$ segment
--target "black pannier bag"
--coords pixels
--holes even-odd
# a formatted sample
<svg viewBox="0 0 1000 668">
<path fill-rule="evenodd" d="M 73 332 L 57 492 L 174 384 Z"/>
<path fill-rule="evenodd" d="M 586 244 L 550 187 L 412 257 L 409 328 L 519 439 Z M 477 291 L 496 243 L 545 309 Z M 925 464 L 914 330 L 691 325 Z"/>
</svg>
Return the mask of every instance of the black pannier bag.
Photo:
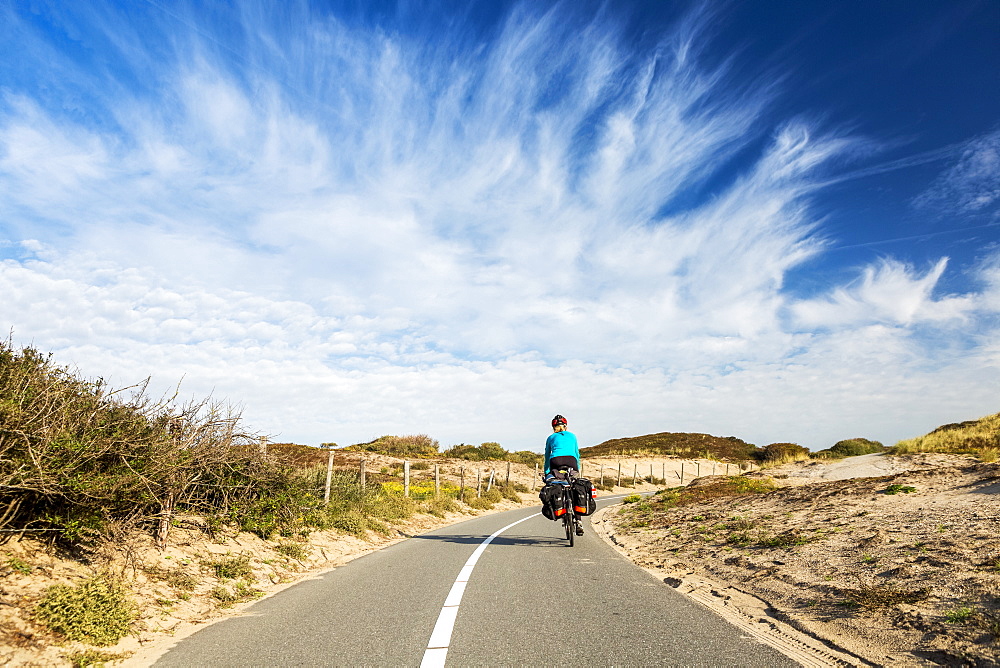
<svg viewBox="0 0 1000 668">
<path fill-rule="evenodd" d="M 542 515 L 549 519 L 554 520 L 561 517 L 565 511 L 564 506 L 563 493 L 567 488 L 563 485 L 556 485 L 548 484 L 543 486 L 539 494 L 539 497 L 542 503 Z"/>
<path fill-rule="evenodd" d="M 589 515 L 596 511 L 596 489 L 593 485 L 590 480 L 583 478 L 577 478 L 572 485 L 572 496 L 575 512 L 579 515 Z"/>
</svg>

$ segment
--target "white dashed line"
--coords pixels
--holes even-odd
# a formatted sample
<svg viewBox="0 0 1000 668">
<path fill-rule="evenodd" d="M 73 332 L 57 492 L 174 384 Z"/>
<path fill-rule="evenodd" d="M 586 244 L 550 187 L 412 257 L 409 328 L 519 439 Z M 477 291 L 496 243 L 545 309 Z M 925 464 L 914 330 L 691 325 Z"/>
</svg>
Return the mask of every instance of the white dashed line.
<svg viewBox="0 0 1000 668">
<path fill-rule="evenodd" d="M 433 630 L 422 660 L 421 668 L 438 668 L 444 666 L 460 604 L 467 584 L 478 560 L 489 544 L 507 529 L 541 514 L 536 513 L 510 524 L 500 529 L 488 537 L 480 544 L 469 558 L 461 570 L 446 599 Z"/>
</svg>

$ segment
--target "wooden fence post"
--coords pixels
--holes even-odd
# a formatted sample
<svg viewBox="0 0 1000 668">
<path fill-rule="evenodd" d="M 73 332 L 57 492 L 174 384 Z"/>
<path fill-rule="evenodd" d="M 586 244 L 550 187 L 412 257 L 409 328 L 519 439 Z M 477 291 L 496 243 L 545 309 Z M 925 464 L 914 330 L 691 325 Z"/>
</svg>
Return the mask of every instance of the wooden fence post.
<svg viewBox="0 0 1000 668">
<path fill-rule="evenodd" d="M 634 464 L 633 480 L 632 487 L 634 488 L 636 487 L 637 477 L 637 464 L 638 463 Z"/>
<path fill-rule="evenodd" d="M 438 498 L 440 495 L 440 480 L 439 465 L 435 463 L 434 468 L 435 494 L 435 498 Z"/>
<path fill-rule="evenodd" d="M 661 477 L 663 481 L 663 484 L 666 485 L 666 484 L 665 462 L 661 462 Z"/>
<path fill-rule="evenodd" d="M 600 466 L 600 484 L 603 488 L 604 484 L 604 466 L 602 463 Z"/>
<path fill-rule="evenodd" d="M 491 490 L 493 482 L 494 482 L 495 474 L 495 469 L 491 469 L 486 491 L 488 492 Z"/>
<path fill-rule="evenodd" d="M 261 436 L 259 443 L 259 449 L 261 454 L 266 456 L 267 452 L 268 438 L 265 436 Z"/>
<path fill-rule="evenodd" d="M 681 464 L 680 475 L 680 483 L 683 487 L 684 481 L 684 463 L 682 460 Z"/>
<path fill-rule="evenodd" d="M 329 503 L 332 483 L 332 476 L 334 464 L 334 452 L 332 444 L 327 444 L 328 452 L 328 458 L 325 484 L 324 499 L 324 504 Z"/>
<path fill-rule="evenodd" d="M 534 490 L 539 479 L 539 465 L 536 461 L 535 466 L 535 474 L 533 478 L 532 477 L 531 491 L 535 491 Z"/>
<path fill-rule="evenodd" d="M 465 485 L 464 480 L 464 465 L 460 469 L 460 489 L 459 500 L 464 502 L 464 489 Z"/>
<path fill-rule="evenodd" d="M 730 467 L 729 462 L 726 462 L 726 475 L 728 476 L 730 473 Z"/>
<path fill-rule="evenodd" d="M 696 477 L 701 477 L 700 474 L 700 461 L 695 461 L 696 467 Z"/>
<path fill-rule="evenodd" d="M 650 469 L 649 480 L 650 484 L 654 484 L 654 476 L 653 465 L 654 464 L 650 463 Z"/>
<path fill-rule="evenodd" d="M 404 460 L 403 470 L 404 484 L 404 496 L 409 497 L 410 495 L 410 463 L 408 460 Z"/>
<path fill-rule="evenodd" d="M 366 461 L 363 457 L 360 461 L 360 470 L 359 477 L 360 485 L 362 489 L 366 488 Z"/>
<path fill-rule="evenodd" d="M 477 498 L 481 497 L 482 481 L 482 471 L 477 468 Z"/>
<path fill-rule="evenodd" d="M 621 487 L 621 463 L 619 460 L 618 464 L 617 485 L 615 486 Z"/>
<path fill-rule="evenodd" d="M 165 499 L 161 504 L 161 511 L 157 531 L 155 544 L 157 548 L 164 549 L 166 546 L 168 535 L 171 524 L 172 515 L 176 499 L 176 493 L 172 491 L 167 494 Z"/>
<path fill-rule="evenodd" d="M 508 461 L 507 463 L 506 480 L 506 484 L 509 485 L 510 483 L 511 466 L 511 462 Z"/>
</svg>

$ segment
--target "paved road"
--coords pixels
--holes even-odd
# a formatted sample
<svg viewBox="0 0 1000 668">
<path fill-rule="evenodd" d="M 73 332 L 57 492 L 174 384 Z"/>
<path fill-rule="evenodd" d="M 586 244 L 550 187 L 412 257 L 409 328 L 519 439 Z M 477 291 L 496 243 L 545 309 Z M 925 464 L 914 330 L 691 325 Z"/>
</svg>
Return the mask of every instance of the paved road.
<svg viewBox="0 0 1000 668">
<path fill-rule="evenodd" d="M 791 666 L 798 665 L 775 650 L 743 636 L 739 630 L 631 564 L 589 531 L 570 549 L 559 526 L 526 509 L 477 518 L 423 535 L 360 558 L 315 579 L 298 584 L 250 607 L 246 615 L 218 622 L 182 641 L 154 665 L 159 666 L 413 666 L 426 665 L 470 666 L 586 664 L 597 666 Z M 448 648 L 428 650 L 428 643 Z M 483 542 L 502 529 L 486 546 Z"/>
</svg>

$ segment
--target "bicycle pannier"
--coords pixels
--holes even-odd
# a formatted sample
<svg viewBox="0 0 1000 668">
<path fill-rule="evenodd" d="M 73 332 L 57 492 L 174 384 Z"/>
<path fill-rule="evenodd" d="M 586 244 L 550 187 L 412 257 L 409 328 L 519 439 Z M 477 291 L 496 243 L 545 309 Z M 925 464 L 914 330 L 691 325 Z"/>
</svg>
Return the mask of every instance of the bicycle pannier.
<svg viewBox="0 0 1000 668">
<path fill-rule="evenodd" d="M 596 511 L 596 489 L 589 479 L 579 478 L 574 481 L 572 489 L 572 496 L 575 512 L 580 515 L 589 515 Z"/>
<path fill-rule="evenodd" d="M 563 485 L 553 485 L 549 484 L 542 487 L 539 496 L 542 503 L 542 515 L 549 519 L 554 520 L 560 518 L 565 512 L 563 494 L 567 488 Z"/>
</svg>

